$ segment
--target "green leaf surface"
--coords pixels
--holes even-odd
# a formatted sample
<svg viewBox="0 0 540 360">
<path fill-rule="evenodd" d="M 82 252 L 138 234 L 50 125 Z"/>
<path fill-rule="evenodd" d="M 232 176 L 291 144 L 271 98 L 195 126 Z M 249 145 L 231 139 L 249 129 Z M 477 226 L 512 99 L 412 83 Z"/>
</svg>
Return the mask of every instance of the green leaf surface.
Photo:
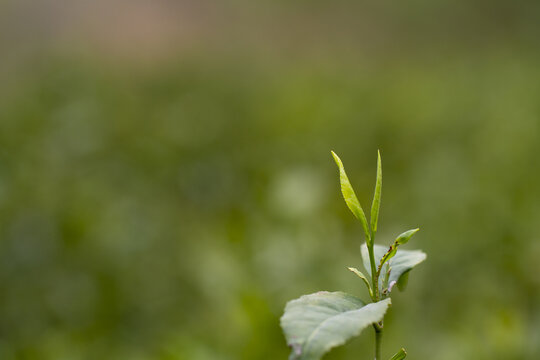
<svg viewBox="0 0 540 360">
<path fill-rule="evenodd" d="M 390 360 L 402 360 L 406 358 L 407 354 L 404 348 L 400 349 Z"/>
<path fill-rule="evenodd" d="M 391 268 L 391 272 L 388 280 L 389 282 L 396 281 L 399 285 L 399 280 L 401 276 L 426 259 L 426 254 L 419 250 L 397 250 L 393 258 L 389 260 L 389 265 Z M 368 249 L 365 243 L 361 247 L 362 260 L 365 268 L 369 276 L 371 276 L 371 272 Z M 379 263 L 382 257 L 387 253 L 388 249 L 387 247 L 379 245 L 374 245 L 374 255 L 376 263 Z M 382 275 L 379 279 L 379 287 L 382 287 L 383 279 Z"/>
<path fill-rule="evenodd" d="M 362 224 L 366 239 L 370 239 L 370 231 L 368 225 L 367 219 L 363 210 L 360 204 L 349 180 L 346 173 L 342 162 L 338 155 L 332 151 L 332 154 L 337 165 L 339 169 L 340 175 L 340 182 L 342 194 L 345 201 L 347 205 L 356 218 L 358 218 Z"/>
<path fill-rule="evenodd" d="M 381 321 L 387 309 L 391 303 L 389 299 L 366 305 L 362 300 L 354 296 L 341 292 L 332 292 L 323 291 L 303 296 L 287 303 L 284 314 L 281 318 L 281 326 L 291 350 L 289 360 L 318 360 L 332 348 L 343 344 L 352 337 L 359 335 L 362 330 L 373 323 Z"/>
<path fill-rule="evenodd" d="M 370 219 L 371 225 L 372 235 L 374 238 L 377 231 L 378 220 L 381 199 L 382 183 L 382 168 L 380 152 L 378 150 L 377 171 L 376 182 L 373 200 L 371 208 L 371 215 Z"/>
</svg>

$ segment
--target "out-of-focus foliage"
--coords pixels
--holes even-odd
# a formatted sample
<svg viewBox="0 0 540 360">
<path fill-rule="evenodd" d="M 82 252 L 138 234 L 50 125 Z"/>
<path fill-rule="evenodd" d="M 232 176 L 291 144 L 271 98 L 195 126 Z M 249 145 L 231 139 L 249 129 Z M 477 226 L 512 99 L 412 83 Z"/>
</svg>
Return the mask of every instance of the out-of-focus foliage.
<svg viewBox="0 0 540 360">
<path fill-rule="evenodd" d="M 540 101 L 539 7 L 537 2 L 412 1 L 369 4 L 342 0 L 335 2 L 249 2 L 185 1 L 181 12 L 170 2 L 158 1 L 165 15 L 140 1 L 124 2 L 122 8 L 84 9 L 75 14 L 53 2 L 2 2 L 0 9 L 0 359 L 125 359 L 146 360 L 285 359 L 289 352 L 278 323 L 285 301 L 318 290 L 343 290 L 368 300 L 367 292 L 355 276 L 348 276 L 343 264 L 361 267 L 362 228 L 343 203 L 329 149 L 339 152 L 356 189 L 372 189 L 376 150 L 380 149 L 384 160 L 385 182 L 376 243 L 390 245 L 402 228 L 422 227 L 409 246 L 423 249 L 430 258 L 413 272 L 408 292 L 395 294 L 395 312 L 389 311 L 382 351 L 387 358 L 403 343 L 413 359 L 531 359 L 540 358 L 540 278 L 536 273 L 540 256 Z M 367 334 L 326 356 L 330 359 L 368 359 L 373 338 Z M 357 192 L 360 203 L 370 204 L 370 192 Z"/>
</svg>

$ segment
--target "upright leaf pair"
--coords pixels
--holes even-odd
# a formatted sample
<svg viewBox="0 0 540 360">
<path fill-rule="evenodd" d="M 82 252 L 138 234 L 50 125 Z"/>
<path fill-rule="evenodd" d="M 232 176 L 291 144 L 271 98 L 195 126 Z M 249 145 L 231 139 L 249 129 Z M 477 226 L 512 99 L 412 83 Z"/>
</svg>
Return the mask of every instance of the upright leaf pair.
<svg viewBox="0 0 540 360">
<path fill-rule="evenodd" d="M 338 166 L 340 174 L 340 179 L 341 191 L 344 199 L 348 207 L 355 216 L 361 223 L 365 234 L 366 240 L 369 244 L 371 238 L 371 234 L 370 229 L 368 225 L 367 219 L 358 199 L 350 182 L 346 173 L 342 162 L 338 155 L 332 151 L 332 154 L 336 163 Z"/>
<path fill-rule="evenodd" d="M 341 190 L 344 200 L 351 211 L 360 221 L 362 225 L 366 239 L 367 244 L 371 244 L 377 231 L 378 219 L 381 199 L 382 187 L 382 169 L 380 153 L 378 151 L 377 174 L 374 195 L 372 203 L 370 220 L 370 224 L 368 227 L 368 221 L 345 171 L 342 161 L 336 153 L 332 151 L 333 157 L 339 169 Z"/>
</svg>

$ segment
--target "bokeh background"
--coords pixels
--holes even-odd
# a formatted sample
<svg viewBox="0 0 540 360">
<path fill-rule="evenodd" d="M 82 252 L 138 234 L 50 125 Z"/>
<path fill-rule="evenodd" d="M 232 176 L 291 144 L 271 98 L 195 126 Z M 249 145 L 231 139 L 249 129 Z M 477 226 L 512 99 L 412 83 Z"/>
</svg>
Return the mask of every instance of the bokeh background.
<svg viewBox="0 0 540 360">
<path fill-rule="evenodd" d="M 278 323 L 286 301 L 317 290 L 342 290 L 367 298 L 363 285 L 345 266 L 361 267 L 359 249 L 363 232 L 343 202 L 330 149 L 340 154 L 365 209 L 369 206 L 375 178 L 376 150 L 382 150 L 384 184 L 378 243 L 389 244 L 399 232 L 419 226 L 422 230 L 406 247 L 426 250 L 429 259 L 411 273 L 408 291 L 395 294 L 382 347 L 386 358 L 405 345 L 412 359 L 540 359 L 540 159 L 540 2 L 489 0 L 328 1 L 210 0 L 174 1 L 34 1 L 0 1 L 0 358 L 57 360 L 102 359 L 166 360 L 286 359 L 289 352 Z M 373 334 L 367 330 L 361 337 L 330 353 L 325 359 L 373 359 Z"/>
</svg>

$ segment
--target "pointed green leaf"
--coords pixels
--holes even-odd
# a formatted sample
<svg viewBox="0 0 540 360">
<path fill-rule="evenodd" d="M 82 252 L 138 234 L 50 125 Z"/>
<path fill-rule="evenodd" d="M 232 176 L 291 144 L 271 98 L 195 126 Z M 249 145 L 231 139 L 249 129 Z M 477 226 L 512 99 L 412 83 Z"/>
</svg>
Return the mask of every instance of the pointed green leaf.
<svg viewBox="0 0 540 360">
<path fill-rule="evenodd" d="M 365 275 L 357 269 L 352 267 L 348 267 L 348 270 L 352 272 L 357 275 L 360 278 L 360 280 L 361 278 L 367 287 L 370 295 L 373 299 L 373 292 L 370 285 L 369 281 Z"/>
<path fill-rule="evenodd" d="M 399 282 L 401 276 L 426 259 L 426 254 L 419 250 L 397 250 L 395 256 L 388 262 L 391 267 L 391 272 L 389 278 L 389 284 L 393 281 Z M 369 277 L 371 273 L 368 250 L 365 242 L 361 247 L 362 260 Z M 386 253 L 388 249 L 387 247 L 379 245 L 374 245 L 374 254 L 375 260 L 378 264 L 381 259 Z M 382 288 L 383 276 L 379 277 L 379 287 Z"/>
<path fill-rule="evenodd" d="M 332 154 L 337 165 L 339 169 L 340 175 L 340 181 L 342 194 L 347 205 L 356 218 L 358 218 L 362 224 L 366 238 L 366 239 L 370 239 L 370 233 L 366 217 L 364 212 L 358 200 L 346 173 L 342 162 L 338 155 L 332 151 Z"/>
<path fill-rule="evenodd" d="M 415 233 L 419 231 L 419 227 L 415 229 L 409 230 L 401 234 L 396 238 L 395 242 L 397 245 L 401 245 L 406 244 L 409 240 Z"/>
<path fill-rule="evenodd" d="M 395 354 L 390 360 L 402 360 L 406 358 L 407 354 L 405 350 L 403 348 Z"/>
<path fill-rule="evenodd" d="M 371 222 L 371 226 L 372 236 L 374 237 L 377 231 L 378 219 L 381 199 L 382 183 L 382 168 L 380 152 L 378 150 L 377 171 L 376 182 L 373 200 L 371 208 L 371 216 L 370 218 Z"/>
<path fill-rule="evenodd" d="M 291 350 L 289 360 L 318 360 L 332 348 L 343 344 L 352 337 L 359 335 L 362 330 L 373 323 L 381 321 L 390 303 L 389 299 L 365 305 L 363 301 L 356 297 L 342 292 L 330 292 L 322 291 L 312 294 L 303 296 L 287 303 L 284 314 L 281 318 L 281 326 Z"/>
</svg>

